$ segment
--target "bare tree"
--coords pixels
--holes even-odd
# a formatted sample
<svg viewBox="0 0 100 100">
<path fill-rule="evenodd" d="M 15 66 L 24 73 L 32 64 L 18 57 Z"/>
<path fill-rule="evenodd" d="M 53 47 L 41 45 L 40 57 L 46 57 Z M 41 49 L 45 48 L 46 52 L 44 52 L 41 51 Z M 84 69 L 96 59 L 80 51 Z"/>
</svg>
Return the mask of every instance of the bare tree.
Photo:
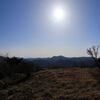
<svg viewBox="0 0 100 100">
<path fill-rule="evenodd" d="M 96 63 L 99 68 L 100 68 L 100 65 L 98 61 L 98 57 L 99 51 L 98 53 L 99 47 L 100 46 L 94 46 L 88 49 L 87 50 L 87 54 L 93 58 L 93 59 Z"/>
</svg>

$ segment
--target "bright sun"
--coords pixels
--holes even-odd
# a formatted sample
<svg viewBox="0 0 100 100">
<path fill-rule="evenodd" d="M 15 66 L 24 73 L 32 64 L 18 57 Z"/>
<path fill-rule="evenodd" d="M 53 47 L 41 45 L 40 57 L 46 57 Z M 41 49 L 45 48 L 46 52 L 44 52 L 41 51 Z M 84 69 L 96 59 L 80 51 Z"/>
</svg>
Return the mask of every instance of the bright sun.
<svg viewBox="0 0 100 100">
<path fill-rule="evenodd" d="M 53 14 L 54 20 L 58 22 L 59 21 L 60 21 L 64 20 L 65 16 L 65 12 L 63 8 L 59 7 L 58 7 L 54 9 Z"/>
</svg>

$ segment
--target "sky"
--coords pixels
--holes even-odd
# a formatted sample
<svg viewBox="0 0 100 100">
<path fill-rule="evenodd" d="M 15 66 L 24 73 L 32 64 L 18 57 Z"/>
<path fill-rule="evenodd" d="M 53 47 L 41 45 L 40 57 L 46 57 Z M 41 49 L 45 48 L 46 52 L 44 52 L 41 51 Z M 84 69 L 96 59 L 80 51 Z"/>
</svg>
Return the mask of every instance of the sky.
<svg viewBox="0 0 100 100">
<path fill-rule="evenodd" d="M 100 45 L 100 0 L 0 0 L 0 54 L 4 56 L 7 52 L 9 56 L 28 57 L 49 57 L 53 56 L 62 55 L 69 57 L 73 57 L 88 56 L 86 52 L 86 49 L 94 45 Z M 56 21 L 56 18 L 54 18 L 53 13 L 54 12 L 56 8 L 61 8 L 63 9 L 63 13 L 65 16 L 60 20 Z"/>
</svg>

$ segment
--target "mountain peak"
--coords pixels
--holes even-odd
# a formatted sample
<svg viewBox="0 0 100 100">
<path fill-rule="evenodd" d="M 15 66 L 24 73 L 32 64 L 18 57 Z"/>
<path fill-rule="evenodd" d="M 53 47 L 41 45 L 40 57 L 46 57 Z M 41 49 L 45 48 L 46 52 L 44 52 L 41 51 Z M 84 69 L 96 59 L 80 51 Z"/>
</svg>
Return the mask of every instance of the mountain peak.
<svg viewBox="0 0 100 100">
<path fill-rule="evenodd" d="M 51 58 L 66 58 L 64 56 L 60 55 L 58 56 L 54 56 Z"/>
<path fill-rule="evenodd" d="M 56 60 L 54 59 L 58 60 L 65 59 L 67 58 L 61 55 L 58 56 L 54 56 L 50 59 L 52 59 Z"/>
</svg>

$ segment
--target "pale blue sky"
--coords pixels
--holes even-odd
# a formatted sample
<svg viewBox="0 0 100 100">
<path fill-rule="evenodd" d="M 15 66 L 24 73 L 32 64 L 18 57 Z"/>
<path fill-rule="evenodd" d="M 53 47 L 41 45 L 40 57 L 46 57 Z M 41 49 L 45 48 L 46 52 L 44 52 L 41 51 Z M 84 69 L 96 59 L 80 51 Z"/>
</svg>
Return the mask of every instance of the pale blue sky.
<svg viewBox="0 0 100 100">
<path fill-rule="evenodd" d="M 9 53 L 10 56 L 32 57 L 46 57 L 55 55 L 59 55 L 70 56 L 70 57 L 75 56 L 75 57 L 80 56 L 87 56 L 86 51 L 87 48 L 93 45 L 100 45 L 100 0 L 0 0 L 0 53 L 2 54 Z M 62 22 L 55 23 L 53 16 L 52 15 L 53 10 L 58 6 L 62 6 L 60 7 L 64 8 L 65 14 L 67 13 L 69 14 L 69 18 L 65 18 Z"/>
</svg>

